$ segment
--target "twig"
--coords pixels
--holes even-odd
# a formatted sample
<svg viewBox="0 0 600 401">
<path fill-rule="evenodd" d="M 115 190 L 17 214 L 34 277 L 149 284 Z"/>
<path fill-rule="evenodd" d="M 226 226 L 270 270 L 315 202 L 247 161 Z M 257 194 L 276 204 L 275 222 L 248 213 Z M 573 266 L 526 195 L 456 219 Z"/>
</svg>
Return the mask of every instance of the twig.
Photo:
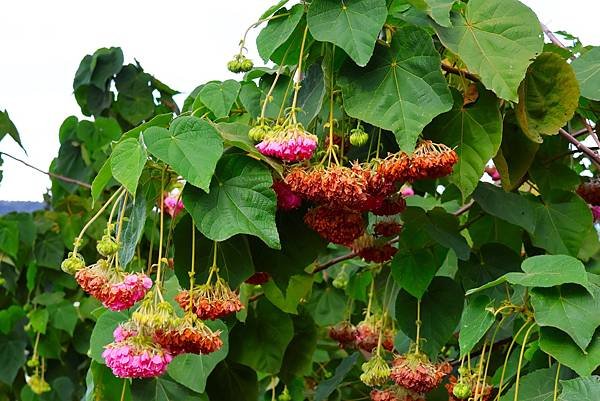
<svg viewBox="0 0 600 401">
<path fill-rule="evenodd" d="M 41 173 L 62 181 L 78 185 L 87 189 L 91 189 L 91 185 L 82 181 L 54 173 L 45 171 L 38 168 L 16 157 L 4 152 L 0 152 L 0 154 L 8 157 L 23 164 L 28 167 L 33 169 Z"/>
<path fill-rule="evenodd" d="M 353 251 L 346 254 L 333 258 L 326 262 L 321 264 L 317 264 L 311 274 L 314 274 L 321 271 L 326 269 L 334 265 L 343 261 L 351 259 L 357 256 L 359 254 Z M 399 242 L 399 237 L 396 237 L 385 244 L 391 245 L 395 243 Z"/>
<path fill-rule="evenodd" d="M 452 214 L 455 216 L 459 216 L 463 214 L 469 210 L 474 204 L 475 202 L 474 200 L 470 200 L 469 202 L 461 207 Z"/>
<path fill-rule="evenodd" d="M 447 72 L 457 75 L 463 76 L 468 79 L 474 82 L 480 82 L 480 78 L 478 77 L 474 74 L 468 71 L 457 68 L 444 63 L 441 63 L 441 68 Z"/>
<path fill-rule="evenodd" d="M 580 142 L 569 133 L 565 129 L 559 129 L 559 133 L 572 144 L 589 158 L 598 166 L 600 167 L 600 157 L 594 152 L 586 146 Z"/>
</svg>

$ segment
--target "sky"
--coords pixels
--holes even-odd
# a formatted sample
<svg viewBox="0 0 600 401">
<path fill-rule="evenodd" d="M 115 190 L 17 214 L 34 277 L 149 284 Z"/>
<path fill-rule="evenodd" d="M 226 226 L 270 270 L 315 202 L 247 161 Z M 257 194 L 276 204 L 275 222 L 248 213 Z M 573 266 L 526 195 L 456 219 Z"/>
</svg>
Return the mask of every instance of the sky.
<svg viewBox="0 0 600 401">
<path fill-rule="evenodd" d="M 257 20 L 261 13 L 277 0 L 171 0 L 167 2 L 154 0 L 136 0 L 70 1 L 20 0 L 4 2 L 2 9 L 3 17 L 0 26 L 0 44 L 3 52 L 0 61 L 0 110 L 7 110 L 20 133 L 27 155 L 7 136 L 0 143 L 0 151 L 11 154 L 47 171 L 49 164 L 58 152 L 58 130 L 63 120 L 70 115 L 82 116 L 72 94 L 73 77 L 82 57 L 101 47 L 120 46 L 128 63 L 137 58 L 145 70 L 183 94 L 177 100 L 181 104 L 187 93 L 203 82 L 215 79 L 221 80 L 235 77 L 226 70 L 225 64 L 236 53 L 239 40 L 248 26 Z M 600 10 L 600 3 L 596 0 L 571 0 L 567 3 L 563 0 L 521 0 L 536 12 L 541 21 L 554 30 L 565 30 L 579 37 L 585 45 L 600 45 L 600 25 L 597 21 Z M 0 188 L 0 200 L 20 200 L 39 201 L 50 184 L 48 177 L 5 157 Z M 250 34 L 248 42 L 249 54 L 256 63 L 259 59 L 254 44 L 256 32 Z"/>
</svg>

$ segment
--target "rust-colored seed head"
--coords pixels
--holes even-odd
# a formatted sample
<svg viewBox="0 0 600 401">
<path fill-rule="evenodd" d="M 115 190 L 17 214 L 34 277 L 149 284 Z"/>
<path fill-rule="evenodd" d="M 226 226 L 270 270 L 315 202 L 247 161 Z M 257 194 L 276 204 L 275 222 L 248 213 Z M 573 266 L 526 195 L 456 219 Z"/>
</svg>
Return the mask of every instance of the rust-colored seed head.
<svg viewBox="0 0 600 401">
<path fill-rule="evenodd" d="M 373 263 L 383 263 L 388 261 L 392 259 L 396 253 L 397 253 L 398 249 L 390 244 L 376 245 L 372 247 L 365 248 L 358 252 L 358 255 L 363 258 L 366 262 Z"/>
<path fill-rule="evenodd" d="M 210 284 L 197 286 L 193 289 L 192 294 L 193 299 L 190 303 L 190 292 L 187 290 L 183 290 L 176 295 L 175 300 L 186 312 L 192 310 L 201 320 L 215 320 L 237 312 L 244 308 L 236 293 L 232 291 L 224 280 L 219 277 L 216 282 Z"/>
<path fill-rule="evenodd" d="M 349 246 L 353 241 L 364 233 L 365 229 L 365 222 L 361 213 L 351 211 L 342 209 L 336 209 L 326 206 L 320 206 L 310 210 L 304 217 L 305 223 L 325 239 L 333 243 Z"/>
<path fill-rule="evenodd" d="M 419 145 L 410 159 L 410 165 L 408 169 L 407 175 L 410 181 L 440 178 L 448 175 L 452 173 L 453 166 L 458 162 L 458 157 L 455 151 L 443 144 L 437 144 L 430 141 L 422 141 Z"/>
<path fill-rule="evenodd" d="M 156 330 L 153 336 L 154 341 L 172 354 L 177 355 L 185 353 L 202 354 L 208 354 L 216 351 L 222 347 L 223 343 L 220 337 L 220 332 L 213 332 L 210 328 L 200 321 L 195 318 L 189 317 L 185 317 L 181 319 L 172 327 L 166 330 Z"/>
<path fill-rule="evenodd" d="M 425 356 L 414 354 L 409 354 L 397 357 L 394 361 L 391 373 L 391 377 L 398 385 L 417 393 L 428 393 L 440 384 L 443 379 L 452 369 L 448 363 L 434 364 L 429 362 Z"/>
<path fill-rule="evenodd" d="M 406 202 L 404 198 L 400 196 L 396 196 L 383 200 L 379 206 L 371 210 L 375 215 L 382 216 L 390 216 L 398 214 L 403 212 L 406 208 Z"/>
<path fill-rule="evenodd" d="M 397 222 L 392 220 L 393 221 L 382 221 L 375 224 L 374 229 L 375 234 L 379 236 L 386 237 L 391 237 L 399 234 L 402 230 L 402 225 Z"/>
<path fill-rule="evenodd" d="M 341 348 L 352 347 L 356 339 L 356 328 L 348 321 L 343 321 L 334 326 L 329 329 L 329 337 L 338 342 L 340 347 Z"/>
</svg>

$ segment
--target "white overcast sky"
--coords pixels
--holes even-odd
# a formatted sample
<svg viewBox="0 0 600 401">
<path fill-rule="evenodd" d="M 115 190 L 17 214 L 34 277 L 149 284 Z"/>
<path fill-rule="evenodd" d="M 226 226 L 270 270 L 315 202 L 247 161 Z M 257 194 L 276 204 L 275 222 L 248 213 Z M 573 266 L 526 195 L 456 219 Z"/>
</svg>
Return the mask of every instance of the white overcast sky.
<svg viewBox="0 0 600 401">
<path fill-rule="evenodd" d="M 277 0 L 172 0 L 168 1 L 144 0 L 87 0 L 73 1 L 20 0 L 3 2 L 0 35 L 2 54 L 0 61 L 0 110 L 7 110 L 20 132 L 27 155 L 7 137 L 0 144 L 0 151 L 12 154 L 46 171 L 58 151 L 58 130 L 62 121 L 71 114 L 82 117 L 72 94 L 72 80 L 81 58 L 100 47 L 121 46 L 127 62 L 139 60 L 144 69 L 175 89 L 187 93 L 200 83 L 213 79 L 226 79 L 234 76 L 225 69 L 225 64 L 237 50 L 237 44 L 246 27 L 256 20 L 264 10 Z M 600 0 L 522 0 L 536 12 L 541 20 L 553 30 L 565 30 L 580 37 L 585 45 L 600 45 Z M 40 201 L 51 181 L 45 176 L 5 157 L 3 166 L 4 177 L 0 185 L 0 200 L 27 200 Z M 250 55 L 258 62 L 254 43 L 255 35 L 251 35 L 249 42 Z"/>
</svg>

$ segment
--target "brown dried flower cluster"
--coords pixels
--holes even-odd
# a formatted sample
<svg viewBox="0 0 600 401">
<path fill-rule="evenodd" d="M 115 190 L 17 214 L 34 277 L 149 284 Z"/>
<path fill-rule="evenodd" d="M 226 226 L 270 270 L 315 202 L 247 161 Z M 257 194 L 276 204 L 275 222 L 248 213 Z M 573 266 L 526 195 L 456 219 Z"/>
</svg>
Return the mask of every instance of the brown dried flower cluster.
<svg viewBox="0 0 600 401">
<path fill-rule="evenodd" d="M 374 233 L 378 236 L 387 237 L 391 237 L 399 234 L 402 230 L 402 225 L 399 223 L 393 220 L 388 221 L 384 220 L 379 222 L 374 225 Z"/>
<path fill-rule="evenodd" d="M 192 300 L 190 303 L 190 291 L 184 290 L 178 293 L 175 299 L 178 303 L 186 312 L 192 310 L 200 319 L 205 320 L 209 319 L 212 320 L 218 319 L 239 311 L 244 307 L 236 293 L 232 291 L 224 280 L 219 277 L 215 283 L 200 285 L 196 286 L 192 291 Z"/>
<path fill-rule="evenodd" d="M 446 176 L 452 173 L 452 168 L 458 161 L 458 157 L 455 151 L 443 144 L 438 144 L 425 140 L 420 143 L 411 157 L 410 165 L 406 173 L 408 180 L 412 181 L 438 178 Z"/>
<path fill-rule="evenodd" d="M 588 204 L 595 206 L 600 206 L 600 181 L 595 179 L 584 183 L 579 186 L 576 191 L 578 195 L 582 197 Z"/>
<path fill-rule="evenodd" d="M 396 384 L 417 393 L 428 393 L 439 385 L 445 376 L 449 374 L 452 369 L 451 365 L 446 362 L 438 364 L 431 363 L 423 354 L 410 354 L 399 356 L 393 361 L 393 365 L 390 376 Z"/>
<path fill-rule="evenodd" d="M 326 206 L 319 206 L 312 209 L 305 215 L 304 220 L 306 224 L 327 240 L 333 243 L 349 246 L 355 239 L 364 233 L 366 224 L 361 213 L 343 209 L 336 209 Z"/>
<path fill-rule="evenodd" d="M 195 317 L 189 315 L 181 319 L 176 320 L 170 329 L 164 330 L 157 330 L 153 336 L 153 340 L 173 355 L 177 355 L 185 353 L 202 354 L 208 354 L 214 352 L 222 347 L 223 343 L 220 337 L 220 331 L 213 332 L 209 327 Z"/>
</svg>

